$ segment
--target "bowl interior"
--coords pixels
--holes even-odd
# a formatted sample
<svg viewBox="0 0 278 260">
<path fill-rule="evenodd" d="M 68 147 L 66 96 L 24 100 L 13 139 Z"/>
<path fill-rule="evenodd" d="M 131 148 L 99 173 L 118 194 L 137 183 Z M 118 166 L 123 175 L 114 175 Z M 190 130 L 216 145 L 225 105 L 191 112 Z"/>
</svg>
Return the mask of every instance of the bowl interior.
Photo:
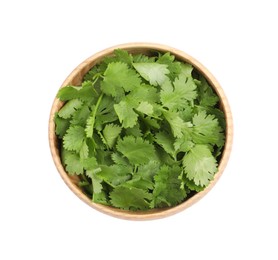
<svg viewBox="0 0 278 260">
<path fill-rule="evenodd" d="M 131 43 L 116 46 L 109 48 L 95 54 L 87 59 L 74 69 L 70 75 L 66 78 L 61 87 L 69 85 L 80 85 L 84 76 L 92 67 L 100 62 L 106 56 L 113 55 L 114 49 L 121 48 L 128 51 L 133 54 L 137 54 L 141 53 L 150 56 L 158 51 L 161 52 L 169 52 L 175 56 L 177 60 L 189 63 L 204 76 L 220 98 L 220 109 L 224 112 L 226 123 L 226 137 L 225 144 L 220 162 L 218 167 L 218 171 L 215 175 L 213 181 L 202 191 L 196 194 L 182 203 L 174 207 L 168 208 L 148 210 L 146 211 L 131 211 L 121 210 L 116 208 L 95 203 L 90 200 L 81 190 L 78 185 L 78 177 L 68 175 L 65 171 L 60 158 L 59 147 L 58 141 L 55 132 L 54 114 L 60 110 L 64 103 L 55 97 L 51 111 L 49 121 L 49 143 L 52 156 L 57 169 L 63 179 L 69 188 L 83 201 L 92 207 L 102 212 L 115 217 L 134 220 L 143 220 L 161 218 L 174 214 L 189 207 L 203 197 L 215 184 L 221 175 L 228 161 L 231 150 L 233 130 L 232 121 L 232 117 L 229 105 L 226 97 L 220 85 L 211 73 L 199 62 L 189 55 L 181 51 L 168 46 L 158 44 L 144 43 Z"/>
</svg>

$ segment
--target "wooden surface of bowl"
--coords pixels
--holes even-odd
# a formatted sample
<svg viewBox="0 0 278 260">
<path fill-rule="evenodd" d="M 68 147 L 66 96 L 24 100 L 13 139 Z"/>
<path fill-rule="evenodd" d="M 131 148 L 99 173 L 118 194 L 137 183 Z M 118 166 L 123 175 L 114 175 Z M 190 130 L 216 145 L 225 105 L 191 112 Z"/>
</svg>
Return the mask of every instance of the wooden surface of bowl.
<svg viewBox="0 0 278 260">
<path fill-rule="evenodd" d="M 113 51 L 118 48 L 126 50 L 133 54 L 137 53 L 141 53 L 149 55 L 156 51 L 163 52 L 161 53 L 169 52 L 175 56 L 177 60 L 189 63 L 195 68 L 204 76 L 220 98 L 220 106 L 225 115 L 226 125 L 225 140 L 225 144 L 221 159 L 218 167 L 218 171 L 209 185 L 202 191 L 178 205 L 170 208 L 157 209 L 144 211 L 131 211 L 121 210 L 116 208 L 95 203 L 91 201 L 91 199 L 84 194 L 77 184 L 78 180 L 77 177 L 69 176 L 65 170 L 61 162 L 57 138 L 55 132 L 54 114 L 64 105 L 59 99 L 55 98 L 51 109 L 49 121 L 49 143 L 52 156 L 57 169 L 66 184 L 79 198 L 90 206 L 99 211 L 112 216 L 124 219 L 135 220 L 145 220 L 163 218 L 179 212 L 187 208 L 195 203 L 208 193 L 218 180 L 224 171 L 230 155 L 232 145 L 233 133 L 233 123 L 230 108 L 226 97 L 223 90 L 218 82 L 214 77 L 202 64 L 192 57 L 184 52 L 171 47 L 159 44 L 149 43 L 126 43 L 128 44 L 117 45 L 99 52 L 91 56 L 76 67 L 63 83 L 61 87 L 69 85 L 77 85 L 81 84 L 83 77 L 94 65 L 99 63 L 105 56 L 113 55 Z"/>
</svg>

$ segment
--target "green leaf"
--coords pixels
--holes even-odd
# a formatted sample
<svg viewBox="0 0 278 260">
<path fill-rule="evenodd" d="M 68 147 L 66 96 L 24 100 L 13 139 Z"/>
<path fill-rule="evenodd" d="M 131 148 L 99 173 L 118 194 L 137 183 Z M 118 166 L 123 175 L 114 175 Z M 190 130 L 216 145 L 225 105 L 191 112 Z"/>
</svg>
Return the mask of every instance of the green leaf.
<svg viewBox="0 0 278 260">
<path fill-rule="evenodd" d="M 192 75 L 193 68 L 191 64 L 185 63 L 181 63 L 181 74 L 185 76 L 186 77 L 191 77 Z"/>
<path fill-rule="evenodd" d="M 62 149 L 61 154 L 62 161 L 68 174 L 73 175 L 75 174 L 78 175 L 83 173 L 83 166 L 80 160 L 80 158 L 76 153 L 69 151 L 65 149 Z"/>
<path fill-rule="evenodd" d="M 81 89 L 81 87 L 70 86 L 67 86 L 60 88 L 58 92 L 56 97 L 60 99 L 62 101 L 67 101 L 72 99 L 76 99 L 77 98 L 79 89 Z"/>
<path fill-rule="evenodd" d="M 123 129 L 119 126 L 114 124 L 107 124 L 103 130 L 103 135 L 109 148 L 112 148 L 114 145 L 118 137 L 122 130 Z"/>
<path fill-rule="evenodd" d="M 151 160 L 156 158 L 155 153 L 154 146 L 148 142 L 143 139 L 139 137 L 136 138 L 132 136 L 127 136 L 122 139 L 119 139 L 117 145 L 117 150 L 123 154 L 130 162 L 132 164 L 144 164 Z"/>
<path fill-rule="evenodd" d="M 95 124 L 95 128 L 99 131 L 100 131 L 103 129 L 103 125 L 114 122 L 118 120 L 118 117 L 114 109 L 114 105 L 115 103 L 113 98 L 106 95 L 104 95 L 102 99 L 96 112 Z"/>
<path fill-rule="evenodd" d="M 182 172 L 182 170 L 179 166 L 175 166 L 171 167 L 165 165 L 160 168 L 158 173 L 154 177 L 155 183 L 153 192 L 153 196 L 152 207 L 157 207 L 174 206 L 178 204 L 184 200 L 186 196 L 186 193 L 179 178 Z"/>
<path fill-rule="evenodd" d="M 151 104 L 155 103 L 160 101 L 158 93 L 156 88 L 155 87 L 148 84 L 141 84 L 141 86 L 140 87 L 135 89 L 127 95 L 131 98 L 130 99 L 136 100 L 138 104 L 139 102 L 137 101 L 145 101 Z"/>
<path fill-rule="evenodd" d="M 154 110 L 153 106 L 149 103 L 145 101 L 142 101 L 136 109 L 138 111 L 147 115 L 152 115 L 154 111 Z"/>
<path fill-rule="evenodd" d="M 145 179 L 142 177 L 137 175 L 137 176 L 132 179 L 127 181 L 124 185 L 125 187 L 136 188 L 141 189 L 146 191 L 151 190 L 153 190 L 154 184 L 152 181 Z"/>
<path fill-rule="evenodd" d="M 197 144 L 184 156 L 183 161 L 184 172 L 189 180 L 193 180 L 196 185 L 201 186 L 208 186 L 208 185 L 213 178 L 214 174 L 217 172 L 217 164 L 216 160 L 211 153 L 209 148 L 205 145 Z"/>
<path fill-rule="evenodd" d="M 58 113 L 55 113 L 55 118 L 54 116 L 55 124 L 55 130 L 56 136 L 57 134 L 59 138 L 63 138 L 63 137 L 65 134 L 70 125 L 70 121 L 66 119 L 64 119 L 58 116 Z"/>
<path fill-rule="evenodd" d="M 174 136 L 179 138 L 183 136 L 183 132 L 184 128 L 186 128 L 187 125 L 186 124 L 179 116 L 178 113 L 174 112 L 167 111 L 163 111 L 163 114 L 168 122 L 171 128 L 172 132 Z"/>
<path fill-rule="evenodd" d="M 152 85 L 155 86 L 163 84 L 164 81 L 168 78 L 167 75 L 168 74 L 169 74 L 168 66 L 164 64 L 154 63 L 133 63 L 134 68 L 137 70 L 140 75 Z"/>
<path fill-rule="evenodd" d="M 184 107 L 184 106 L 188 105 L 187 101 L 192 101 L 197 97 L 196 86 L 192 78 L 188 78 L 181 74 L 173 83 L 174 89 L 169 82 L 167 84 L 162 86 L 162 90 L 160 95 L 161 101 L 163 105 L 164 106 L 172 110 L 176 109 L 177 108 L 179 109 Z"/>
<path fill-rule="evenodd" d="M 91 81 L 84 81 L 81 86 L 66 86 L 60 89 L 56 97 L 63 101 L 66 101 L 78 98 L 79 99 L 85 102 L 91 101 L 95 99 L 94 98 L 96 94 L 94 88 L 94 87 Z"/>
<path fill-rule="evenodd" d="M 67 131 L 63 138 L 63 144 L 64 148 L 70 151 L 74 151 L 78 153 L 79 153 L 83 144 L 83 142 L 85 138 L 85 132 L 83 127 L 79 126 L 71 126 Z"/>
<path fill-rule="evenodd" d="M 73 99 L 69 101 L 59 110 L 58 115 L 63 118 L 66 119 L 70 118 L 76 111 L 78 109 L 83 105 L 82 101 L 78 99 Z"/>
<path fill-rule="evenodd" d="M 86 135 L 88 138 L 92 138 L 93 136 L 95 123 L 96 117 L 97 112 L 100 105 L 103 97 L 103 92 L 99 97 L 95 106 L 93 106 L 92 111 L 86 122 L 86 127 L 85 129 Z"/>
<path fill-rule="evenodd" d="M 150 57 L 140 53 L 139 54 L 135 54 L 133 55 L 133 59 L 134 63 L 154 63 L 156 59 L 155 57 Z"/>
<path fill-rule="evenodd" d="M 140 86 L 141 81 L 138 74 L 132 69 L 127 67 L 129 66 L 128 65 L 124 63 L 120 62 L 113 62 L 108 64 L 108 66 L 104 74 L 104 78 L 101 84 L 101 89 L 106 95 L 110 95 L 114 97 L 119 96 L 123 96 L 125 91 L 127 92 L 132 90 Z"/>
<path fill-rule="evenodd" d="M 190 190 L 199 192 L 205 189 L 205 186 L 199 186 L 195 184 L 193 180 L 189 180 L 189 179 L 185 177 L 184 179 L 183 177 L 183 181 L 187 188 L 188 187 Z"/>
<path fill-rule="evenodd" d="M 117 61 L 123 62 L 131 66 L 132 66 L 133 58 L 131 54 L 130 54 L 125 50 L 119 49 L 115 49 L 114 51 L 115 57 Z"/>
<path fill-rule="evenodd" d="M 175 140 L 173 136 L 171 134 L 164 132 L 166 131 L 160 131 L 162 132 L 158 132 L 155 136 L 155 141 L 169 154 L 170 154 L 174 159 L 176 155 L 175 150 L 173 145 Z"/>
<path fill-rule="evenodd" d="M 97 172 L 101 170 L 101 168 L 99 166 L 95 157 L 85 157 L 87 158 L 83 158 L 81 162 L 85 170 L 86 169 L 88 173 L 88 171 L 93 172 Z M 90 176 L 89 174 L 88 176 Z"/>
<path fill-rule="evenodd" d="M 199 102 L 200 106 L 207 107 L 212 107 L 216 105 L 218 103 L 219 99 L 219 98 L 215 93 L 206 80 L 202 75 L 200 78 L 201 86 L 198 88 L 199 92 Z"/>
<path fill-rule="evenodd" d="M 123 156 L 116 152 L 117 153 L 113 153 L 111 156 L 112 159 L 115 164 L 121 165 L 128 166 L 129 164 L 126 158 L 123 157 Z"/>
<path fill-rule="evenodd" d="M 89 148 L 86 142 L 86 139 L 84 139 L 80 149 L 80 156 L 81 160 L 87 158 L 88 158 L 89 154 Z"/>
<path fill-rule="evenodd" d="M 181 73 L 181 63 L 177 61 L 175 61 L 175 56 L 170 54 L 169 52 L 168 52 L 164 54 L 157 59 L 157 62 L 161 64 L 166 64 L 170 73 L 169 74 L 170 79 L 172 80 L 176 79 L 174 78 Z"/>
<path fill-rule="evenodd" d="M 105 205 L 111 206 L 110 202 L 109 204 L 109 199 L 107 193 L 104 191 L 99 192 L 101 193 L 94 193 L 92 199 L 93 202 Z"/>
<path fill-rule="evenodd" d="M 154 176 L 158 171 L 160 166 L 160 163 L 156 160 L 151 160 L 145 164 L 141 165 L 138 167 L 137 176 L 141 176 L 142 178 L 147 180 L 152 181 Z"/>
<path fill-rule="evenodd" d="M 143 210 L 149 208 L 149 201 L 152 197 L 150 193 L 149 193 L 144 190 L 137 188 L 118 186 L 110 193 L 110 197 L 112 205 L 115 207 L 121 208 L 127 210 Z"/>
<path fill-rule="evenodd" d="M 196 89 L 197 87 L 192 77 L 185 77 L 182 73 L 178 78 L 177 77 L 173 83 L 174 86 L 176 91 L 179 93 L 181 93 L 183 99 L 190 101 L 194 100 L 197 96 L 197 92 Z"/>
<path fill-rule="evenodd" d="M 115 104 L 114 107 L 115 110 L 120 122 L 124 128 L 128 128 L 129 127 L 131 128 L 135 126 L 137 122 L 138 116 L 139 115 L 134 112 L 133 107 L 126 101 L 124 100 L 119 103 L 120 104 Z"/>
<path fill-rule="evenodd" d="M 140 128 L 140 126 L 137 122 L 137 124 L 131 128 L 129 128 L 125 129 L 125 134 L 126 136 L 131 135 L 135 136 L 136 137 L 142 137 L 142 132 Z"/>
<path fill-rule="evenodd" d="M 88 170 L 86 173 L 87 176 L 91 178 L 93 187 L 93 191 L 94 193 L 98 193 L 102 192 L 103 187 L 102 184 L 102 179 L 101 179 L 96 175 L 96 171 Z"/>
<path fill-rule="evenodd" d="M 71 124 L 78 125 L 85 127 L 87 119 L 89 116 L 91 111 L 90 110 L 88 106 L 89 105 L 83 105 L 81 108 L 74 113 L 70 122 Z"/>
<path fill-rule="evenodd" d="M 195 114 L 192 121 L 194 126 L 192 134 L 193 141 L 198 144 L 215 144 L 218 146 L 223 146 L 224 142 L 224 135 L 218 121 L 215 117 L 214 115 L 207 115 L 205 111 L 202 111 L 197 114 Z"/>
<path fill-rule="evenodd" d="M 193 141 L 192 142 L 191 131 L 189 128 L 186 132 L 185 130 L 184 133 L 182 137 L 176 139 L 175 143 L 174 141 L 174 146 L 176 153 L 181 152 L 187 152 L 195 145 Z"/>
<path fill-rule="evenodd" d="M 110 165 L 112 166 L 101 165 L 101 171 L 96 174 L 99 178 L 103 180 L 107 183 L 113 187 L 114 187 L 121 184 L 121 183 L 125 182 L 131 178 L 131 167 L 130 167 L 123 165 Z"/>
</svg>

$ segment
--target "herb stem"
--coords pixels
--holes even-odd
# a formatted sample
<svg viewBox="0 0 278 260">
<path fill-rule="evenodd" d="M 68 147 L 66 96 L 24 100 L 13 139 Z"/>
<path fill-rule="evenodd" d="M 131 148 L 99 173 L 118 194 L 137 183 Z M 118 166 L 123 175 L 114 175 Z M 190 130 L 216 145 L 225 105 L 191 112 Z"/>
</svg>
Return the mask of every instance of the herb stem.
<svg viewBox="0 0 278 260">
<path fill-rule="evenodd" d="M 91 129 L 92 129 L 91 134 L 91 138 L 93 138 L 94 128 L 95 120 L 97 111 L 102 99 L 103 95 L 103 94 L 102 92 L 98 99 L 92 114 L 92 118 Z"/>
</svg>

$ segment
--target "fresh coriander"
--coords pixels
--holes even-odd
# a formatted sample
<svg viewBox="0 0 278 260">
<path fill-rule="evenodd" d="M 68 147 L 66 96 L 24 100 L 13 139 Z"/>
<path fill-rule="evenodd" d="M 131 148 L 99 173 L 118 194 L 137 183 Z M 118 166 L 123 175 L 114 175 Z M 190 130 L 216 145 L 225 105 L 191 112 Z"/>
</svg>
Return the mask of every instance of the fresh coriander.
<svg viewBox="0 0 278 260">
<path fill-rule="evenodd" d="M 56 97 L 65 103 L 55 116 L 56 134 L 60 144 L 61 159 L 67 173 L 71 175 L 78 175 L 80 188 L 91 198 L 93 202 L 128 210 L 144 210 L 178 205 L 196 193 L 201 191 L 207 187 L 217 171 L 218 165 L 225 142 L 225 120 L 223 112 L 219 108 L 219 98 L 207 81 L 192 65 L 179 61 L 170 53 L 158 53 L 151 57 L 141 54 L 131 54 L 124 50 L 116 49 L 113 56 L 105 58 L 86 73 L 80 86 L 66 86 L 60 89 Z"/>
</svg>

